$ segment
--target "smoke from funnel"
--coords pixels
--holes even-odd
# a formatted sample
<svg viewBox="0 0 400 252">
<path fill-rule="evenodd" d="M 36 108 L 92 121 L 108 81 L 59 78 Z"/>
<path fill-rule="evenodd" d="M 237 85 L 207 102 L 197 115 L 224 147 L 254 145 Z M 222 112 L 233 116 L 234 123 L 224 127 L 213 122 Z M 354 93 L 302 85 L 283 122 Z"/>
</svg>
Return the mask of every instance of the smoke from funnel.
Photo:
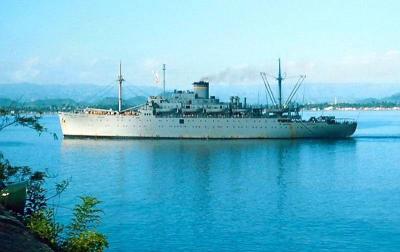
<svg viewBox="0 0 400 252">
<path fill-rule="evenodd" d="M 233 67 L 229 67 L 222 71 L 215 73 L 211 73 L 203 76 L 200 80 L 209 81 L 215 83 L 250 83 L 261 82 L 260 72 L 266 72 L 272 75 L 277 75 L 277 64 L 272 62 L 264 65 L 254 66 L 245 65 L 241 66 Z M 289 62 L 284 62 L 283 67 L 285 73 L 286 71 L 292 75 L 295 75 L 299 73 L 312 73 L 314 68 L 316 64 L 312 62 L 301 62 L 287 61 Z"/>
<path fill-rule="evenodd" d="M 201 78 L 202 81 L 207 81 L 217 83 L 234 83 L 253 82 L 259 80 L 259 74 L 260 70 L 253 67 L 246 66 L 244 67 L 230 68 L 226 68 L 226 69 L 220 72 L 206 75 Z"/>
</svg>

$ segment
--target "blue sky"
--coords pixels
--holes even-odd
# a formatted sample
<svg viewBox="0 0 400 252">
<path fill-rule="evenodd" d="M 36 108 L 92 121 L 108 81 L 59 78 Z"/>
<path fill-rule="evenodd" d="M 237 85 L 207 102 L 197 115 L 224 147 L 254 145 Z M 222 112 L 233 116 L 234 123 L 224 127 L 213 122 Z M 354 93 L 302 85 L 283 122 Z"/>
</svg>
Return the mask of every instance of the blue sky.
<svg viewBox="0 0 400 252">
<path fill-rule="evenodd" d="M 288 75 L 307 74 L 309 82 L 328 83 L 366 82 L 371 83 L 400 83 L 400 1 L 305 1 L 103 1 L 5 1 L 0 2 L 0 83 L 26 82 L 71 84 L 82 83 L 109 84 L 115 80 L 118 63 L 122 60 L 126 79 L 132 84 L 155 85 L 153 71 L 159 71 L 163 62 L 167 64 L 167 81 L 172 85 L 180 87 L 204 77 L 216 83 L 260 83 L 258 71 L 275 72 L 277 58 L 281 57 Z"/>
</svg>

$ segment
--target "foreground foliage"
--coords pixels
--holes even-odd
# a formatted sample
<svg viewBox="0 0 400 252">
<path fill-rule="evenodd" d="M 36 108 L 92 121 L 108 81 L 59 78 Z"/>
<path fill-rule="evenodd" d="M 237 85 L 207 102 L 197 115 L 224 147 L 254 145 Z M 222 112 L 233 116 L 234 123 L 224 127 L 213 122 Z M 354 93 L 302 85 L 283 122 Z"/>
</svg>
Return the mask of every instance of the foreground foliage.
<svg viewBox="0 0 400 252">
<path fill-rule="evenodd" d="M 106 237 L 102 234 L 95 231 L 96 226 L 100 223 L 102 210 L 97 209 L 97 205 L 101 202 L 95 198 L 91 197 L 80 197 L 82 203 L 77 205 L 74 209 L 74 216 L 71 224 L 67 227 L 68 233 L 68 237 L 64 243 L 64 247 L 66 251 L 102 251 L 104 247 L 108 247 L 108 243 Z"/>
<path fill-rule="evenodd" d="M 56 221 L 56 208 L 48 205 L 51 199 L 58 197 L 65 191 L 69 184 L 69 180 L 63 180 L 55 184 L 54 191 L 51 196 L 45 186 L 46 179 L 55 177 L 49 175 L 48 172 L 33 171 L 29 166 L 13 166 L 0 152 L 0 184 L 4 185 L 11 182 L 28 181 L 27 198 L 24 213 L 18 216 L 28 229 L 40 239 L 56 251 L 103 251 L 108 245 L 106 237 L 102 234 L 96 231 L 96 227 L 100 224 L 102 211 L 97 208 L 100 201 L 93 197 L 80 197 L 81 202 L 74 207 L 71 223 L 67 226 L 62 225 Z M 13 114 L 8 113 L 4 110 L 0 110 L 0 132 L 5 128 L 14 125 L 18 125 L 31 128 L 40 133 L 47 131 L 38 121 L 40 117 L 36 116 Z"/>
<path fill-rule="evenodd" d="M 54 249 L 56 249 L 59 247 L 60 239 L 60 235 L 63 230 L 63 226 L 58 223 L 54 221 L 55 217 L 54 210 L 49 208 L 34 213 L 26 219 L 26 226 L 43 241 L 47 244 Z"/>
<path fill-rule="evenodd" d="M 55 184 L 55 192 L 51 197 L 46 197 L 48 193 L 44 186 L 46 178 L 50 177 L 47 173 L 41 172 L 33 172 L 29 167 L 23 166 L 13 166 L 0 154 L 0 180 L 3 182 L 14 182 L 27 179 L 29 181 L 26 204 L 24 214 L 19 217 L 32 232 L 41 240 L 57 251 L 103 251 L 108 245 L 106 237 L 102 234 L 96 231 L 97 226 L 100 225 L 102 212 L 98 207 L 101 202 L 95 198 L 90 196 L 80 197 L 80 203 L 76 205 L 73 211 L 73 217 L 70 224 L 66 227 L 55 220 L 55 208 L 49 206 L 48 201 L 55 197 L 59 197 L 64 190 L 68 187 L 69 181 L 65 180 Z"/>
</svg>

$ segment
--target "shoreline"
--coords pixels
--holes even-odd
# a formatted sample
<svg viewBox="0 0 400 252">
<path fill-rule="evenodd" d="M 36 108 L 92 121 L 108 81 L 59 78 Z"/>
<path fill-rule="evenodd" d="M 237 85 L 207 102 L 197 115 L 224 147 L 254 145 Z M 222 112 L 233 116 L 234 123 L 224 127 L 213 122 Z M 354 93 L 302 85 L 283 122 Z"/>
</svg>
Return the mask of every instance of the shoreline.
<svg viewBox="0 0 400 252">
<path fill-rule="evenodd" d="M 352 107 L 347 107 L 335 108 L 331 107 L 319 108 L 305 108 L 299 111 L 310 112 L 315 112 L 330 111 L 334 112 L 335 111 L 346 112 L 346 111 L 350 112 L 355 111 L 400 111 L 400 105 L 399 107 L 395 106 L 397 107 L 362 107 L 358 108 Z M 38 113 L 42 115 L 58 115 L 59 113 L 66 112 L 74 112 L 72 111 L 44 111 L 40 112 L 36 111 L 26 111 L 23 113 L 27 114 L 31 114 Z"/>
<path fill-rule="evenodd" d="M 359 108 L 351 107 L 345 107 L 339 108 L 325 107 L 327 108 L 318 109 L 320 108 L 308 109 L 303 110 L 308 112 L 327 111 L 400 111 L 400 107 L 387 107 L 389 108 L 381 107 L 363 107 Z"/>
</svg>

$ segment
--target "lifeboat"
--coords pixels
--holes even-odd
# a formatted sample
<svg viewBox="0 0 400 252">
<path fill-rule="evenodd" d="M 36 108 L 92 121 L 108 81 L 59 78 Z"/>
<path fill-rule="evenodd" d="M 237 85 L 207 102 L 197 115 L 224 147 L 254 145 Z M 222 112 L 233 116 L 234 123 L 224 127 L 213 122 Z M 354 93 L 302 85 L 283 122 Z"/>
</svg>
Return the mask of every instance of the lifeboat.
<svg viewBox="0 0 400 252">
<path fill-rule="evenodd" d="M 248 112 L 247 111 L 247 109 L 242 109 L 244 108 L 240 109 L 232 109 L 233 114 L 234 113 L 239 113 L 237 114 L 242 113 Z"/>
<path fill-rule="evenodd" d="M 225 109 L 221 108 L 206 108 L 206 113 L 221 113 L 225 111 Z"/>
<path fill-rule="evenodd" d="M 182 113 L 196 113 L 201 111 L 203 109 L 199 108 L 192 107 L 190 108 L 184 108 L 180 109 L 182 110 Z"/>
<path fill-rule="evenodd" d="M 155 111 L 156 109 L 156 113 L 166 113 L 175 112 L 176 110 L 176 108 L 156 108 Z"/>
</svg>

